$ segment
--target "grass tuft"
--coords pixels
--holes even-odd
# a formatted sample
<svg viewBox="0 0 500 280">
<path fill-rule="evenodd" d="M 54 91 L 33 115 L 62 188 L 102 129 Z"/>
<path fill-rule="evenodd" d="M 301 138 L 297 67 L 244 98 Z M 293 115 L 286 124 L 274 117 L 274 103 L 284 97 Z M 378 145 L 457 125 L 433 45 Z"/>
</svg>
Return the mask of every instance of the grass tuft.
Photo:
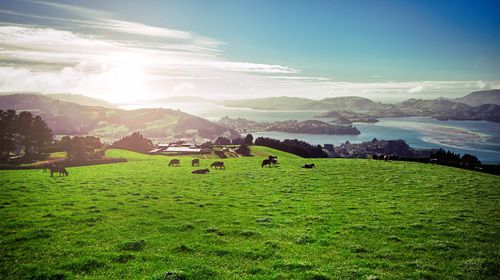
<svg viewBox="0 0 500 280">
<path fill-rule="evenodd" d="M 141 240 L 131 239 L 133 240 L 129 240 L 121 242 L 115 245 L 116 249 L 120 251 L 140 251 L 144 249 L 146 245 L 146 241 L 145 240 Z"/>
</svg>

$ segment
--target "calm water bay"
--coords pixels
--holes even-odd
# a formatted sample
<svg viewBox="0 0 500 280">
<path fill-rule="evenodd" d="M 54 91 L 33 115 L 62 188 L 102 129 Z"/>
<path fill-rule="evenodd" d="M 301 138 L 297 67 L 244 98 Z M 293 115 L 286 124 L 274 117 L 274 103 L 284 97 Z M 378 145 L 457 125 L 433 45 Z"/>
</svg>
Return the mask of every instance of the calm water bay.
<svg viewBox="0 0 500 280">
<path fill-rule="evenodd" d="M 361 135 L 322 135 L 300 134 L 277 132 L 252 132 L 254 139 L 261 136 L 282 140 L 289 139 L 298 139 L 315 145 L 332 144 L 337 146 L 348 141 L 355 143 L 370 141 L 375 138 L 379 140 L 391 140 L 402 139 L 413 148 L 442 148 L 462 155 L 468 153 L 476 156 L 484 163 L 500 164 L 500 124 L 481 121 L 443 121 L 422 117 L 412 117 L 410 118 L 386 118 L 375 124 L 357 123 L 352 125 L 360 129 Z M 301 121 L 315 119 L 314 116 L 322 113 L 325 111 L 266 111 L 224 107 L 219 105 L 202 103 L 178 103 L 174 104 L 141 104 L 139 108 L 158 107 L 177 109 L 212 121 L 216 121 L 225 116 L 232 118 L 242 118 L 257 121 L 264 121 L 271 122 L 275 121 L 294 120 Z M 317 120 L 328 121 L 332 119 L 317 119 Z M 136 109 L 129 107 L 128 109 Z"/>
</svg>

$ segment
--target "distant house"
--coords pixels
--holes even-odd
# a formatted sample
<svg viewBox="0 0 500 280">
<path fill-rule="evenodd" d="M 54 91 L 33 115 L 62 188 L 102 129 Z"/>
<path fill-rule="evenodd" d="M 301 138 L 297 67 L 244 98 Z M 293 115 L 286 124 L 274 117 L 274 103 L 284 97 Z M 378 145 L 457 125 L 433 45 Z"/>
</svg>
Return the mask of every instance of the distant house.
<svg viewBox="0 0 500 280">
<path fill-rule="evenodd" d="M 155 150 L 151 151 L 156 153 L 163 152 L 188 153 L 200 153 L 201 151 L 201 147 L 200 147 L 195 144 L 159 144 Z"/>
</svg>

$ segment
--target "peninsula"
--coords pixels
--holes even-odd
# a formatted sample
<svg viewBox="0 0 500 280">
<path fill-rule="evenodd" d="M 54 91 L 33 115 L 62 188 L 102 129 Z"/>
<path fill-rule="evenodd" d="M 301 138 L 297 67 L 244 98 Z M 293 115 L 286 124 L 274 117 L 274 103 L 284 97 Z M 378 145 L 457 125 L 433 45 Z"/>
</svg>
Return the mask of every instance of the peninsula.
<svg viewBox="0 0 500 280">
<path fill-rule="evenodd" d="M 221 118 L 218 122 L 218 124 L 235 130 L 241 133 L 246 133 L 250 131 L 274 131 L 292 133 L 314 134 L 345 135 L 356 135 L 361 133 L 357 128 L 350 125 L 336 125 L 316 120 L 309 120 L 300 122 L 296 120 L 291 120 L 271 122 L 261 122 L 253 121 L 241 118 L 233 119 L 226 117 Z"/>
</svg>

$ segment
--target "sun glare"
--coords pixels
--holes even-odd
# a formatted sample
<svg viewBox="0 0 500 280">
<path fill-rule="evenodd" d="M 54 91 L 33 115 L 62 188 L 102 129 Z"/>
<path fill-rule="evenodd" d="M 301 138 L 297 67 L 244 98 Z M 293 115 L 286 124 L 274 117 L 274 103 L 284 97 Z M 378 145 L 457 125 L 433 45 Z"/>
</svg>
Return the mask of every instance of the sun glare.
<svg viewBox="0 0 500 280">
<path fill-rule="evenodd" d="M 108 99 L 114 102 L 129 102 L 139 100 L 143 89 L 143 69 L 145 65 L 145 58 L 134 54 L 123 54 L 115 57 L 113 60 L 115 66 L 109 73 L 108 79 L 111 91 Z"/>
</svg>

